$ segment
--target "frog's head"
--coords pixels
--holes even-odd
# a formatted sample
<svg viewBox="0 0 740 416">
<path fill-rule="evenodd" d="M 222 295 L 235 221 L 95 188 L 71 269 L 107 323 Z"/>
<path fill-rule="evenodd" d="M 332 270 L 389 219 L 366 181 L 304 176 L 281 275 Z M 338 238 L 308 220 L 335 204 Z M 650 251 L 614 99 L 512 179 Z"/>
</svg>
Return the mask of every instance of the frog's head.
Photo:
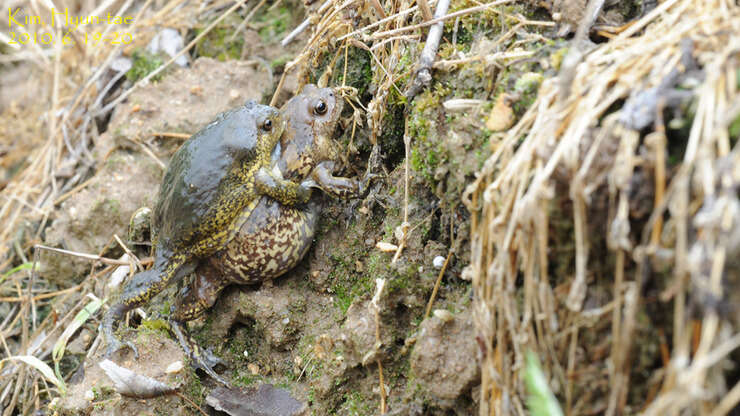
<svg viewBox="0 0 740 416">
<path fill-rule="evenodd" d="M 281 172 L 289 176 L 293 174 L 304 175 L 322 160 L 333 160 L 336 156 L 336 151 L 332 136 L 338 122 L 343 106 L 343 102 L 333 88 L 319 88 L 311 83 L 304 87 L 302 92 L 291 99 L 282 107 L 281 112 L 288 121 L 286 133 L 281 140 L 283 152 L 280 163 Z"/>
<path fill-rule="evenodd" d="M 278 143 L 286 128 L 286 121 L 280 112 L 274 107 L 258 104 L 254 101 L 249 100 L 244 106 L 247 112 L 256 134 L 256 146 L 257 154 L 263 156 L 269 156 Z"/>
</svg>

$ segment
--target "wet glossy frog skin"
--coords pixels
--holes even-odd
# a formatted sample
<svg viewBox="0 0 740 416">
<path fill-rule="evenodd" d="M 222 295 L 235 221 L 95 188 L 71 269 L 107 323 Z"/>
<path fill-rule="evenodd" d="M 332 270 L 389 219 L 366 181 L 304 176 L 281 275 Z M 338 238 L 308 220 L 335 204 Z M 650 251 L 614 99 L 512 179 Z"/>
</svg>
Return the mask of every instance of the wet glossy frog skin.
<svg viewBox="0 0 740 416">
<path fill-rule="evenodd" d="M 288 206 L 268 197 L 262 197 L 257 205 L 234 239 L 222 250 L 214 254 L 196 270 L 194 281 L 179 293 L 173 318 L 181 322 L 196 318 L 214 303 L 222 289 L 229 284 L 247 284 L 260 282 L 283 274 L 295 266 L 307 252 L 313 240 L 320 208 L 315 198 L 304 205 Z M 332 89 L 307 85 L 301 93 L 286 103 L 281 112 L 288 121 L 288 125 L 280 143 L 281 152 L 275 164 L 286 179 L 296 182 L 301 182 L 308 179 L 315 181 L 317 187 L 334 196 L 345 198 L 358 195 L 361 187 L 357 180 L 332 176 L 333 163 L 338 157 L 336 145 L 331 136 L 337 124 L 343 104 Z"/>
<path fill-rule="evenodd" d="M 276 109 L 250 101 L 243 106 L 222 114 L 212 123 L 186 141 L 174 155 L 163 180 L 152 220 L 153 243 L 155 248 L 154 266 L 149 270 L 136 274 L 124 289 L 119 302 L 110 308 L 103 319 L 103 330 L 108 342 L 107 356 L 125 345 L 113 334 L 113 325 L 128 311 L 145 303 L 171 283 L 181 279 L 195 269 L 199 261 L 222 249 L 235 237 L 264 194 L 285 205 L 305 204 L 310 196 L 310 189 L 277 176 L 270 168 L 278 142 L 284 131 L 286 122 Z"/>
</svg>

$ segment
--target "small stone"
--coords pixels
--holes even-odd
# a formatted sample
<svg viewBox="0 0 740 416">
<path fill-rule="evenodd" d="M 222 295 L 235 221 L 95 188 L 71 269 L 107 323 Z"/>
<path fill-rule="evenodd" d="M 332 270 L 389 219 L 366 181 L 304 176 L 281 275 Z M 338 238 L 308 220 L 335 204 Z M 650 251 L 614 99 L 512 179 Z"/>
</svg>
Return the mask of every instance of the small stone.
<svg viewBox="0 0 740 416">
<path fill-rule="evenodd" d="M 282 323 L 285 325 L 289 324 L 290 320 L 287 316 L 286 319 L 285 317 L 282 321 Z"/>
<path fill-rule="evenodd" d="M 445 257 L 441 256 L 436 256 L 433 260 L 433 265 L 436 269 L 440 270 L 443 266 L 445 261 Z"/>
<path fill-rule="evenodd" d="M 179 372 L 183 369 L 184 366 L 182 361 L 178 360 L 170 364 L 165 370 L 166 374 L 175 374 Z"/>
<path fill-rule="evenodd" d="M 472 281 L 475 274 L 474 269 L 473 271 L 472 265 L 468 265 L 463 268 L 461 275 L 461 279 L 467 281 Z"/>
<path fill-rule="evenodd" d="M 252 375 L 259 375 L 260 371 L 260 370 L 259 366 L 253 363 L 251 363 L 246 366 Z"/>
<path fill-rule="evenodd" d="M 377 247 L 380 251 L 387 252 L 395 252 L 398 248 L 398 246 L 394 244 L 380 241 L 381 242 L 376 243 L 376 249 Z"/>
<path fill-rule="evenodd" d="M 402 241 L 403 238 L 410 226 L 408 222 L 403 222 L 402 224 L 395 228 L 394 233 L 395 238 L 399 241 Z"/>
<path fill-rule="evenodd" d="M 486 127 L 490 130 L 496 132 L 506 130 L 514 124 L 516 117 L 512 108 L 513 97 L 512 97 L 502 92 L 498 98 L 491 111 L 486 122 Z"/>
<path fill-rule="evenodd" d="M 119 266 L 111 273 L 109 281 L 107 287 L 114 289 L 118 287 L 128 275 L 130 271 L 130 266 L 125 266 L 121 265 L 123 266 Z M 128 255 L 124 254 L 120 259 L 122 261 L 128 261 Z"/>
<path fill-rule="evenodd" d="M 454 315 L 448 311 L 446 310 L 441 309 L 437 309 L 433 311 L 433 315 L 444 322 L 448 322 L 454 319 Z"/>
<path fill-rule="evenodd" d="M 248 350 L 244 350 L 243 352 L 243 356 L 246 358 L 250 357 L 249 356 Z"/>
<path fill-rule="evenodd" d="M 84 396 L 85 400 L 89 401 L 93 401 L 95 399 L 95 395 L 93 391 L 91 390 L 87 390 L 84 394 Z"/>
<path fill-rule="evenodd" d="M 239 91 L 232 89 L 229 94 L 231 99 L 234 100 L 236 100 L 240 95 Z"/>
</svg>

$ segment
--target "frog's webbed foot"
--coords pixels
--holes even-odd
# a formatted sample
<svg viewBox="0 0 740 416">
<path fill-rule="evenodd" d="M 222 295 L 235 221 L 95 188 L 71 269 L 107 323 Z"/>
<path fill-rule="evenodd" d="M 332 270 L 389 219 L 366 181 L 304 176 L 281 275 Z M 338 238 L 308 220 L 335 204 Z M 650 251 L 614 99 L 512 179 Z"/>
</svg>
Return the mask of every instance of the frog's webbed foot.
<svg viewBox="0 0 740 416">
<path fill-rule="evenodd" d="M 368 158 L 366 171 L 359 183 L 359 198 L 364 199 L 367 197 L 373 187 L 371 186 L 373 181 L 384 176 L 373 172 L 383 170 L 387 178 L 388 174 L 381 162 L 382 157 L 380 151 L 380 145 L 375 143 Z M 377 186 L 373 193 L 373 194 L 377 193 Z"/>
<path fill-rule="evenodd" d="M 104 357 L 108 359 L 112 356 L 112 354 L 120 350 L 125 349 L 125 347 L 129 347 L 134 353 L 134 358 L 138 358 L 138 350 L 132 342 L 128 341 L 122 341 L 115 336 L 113 336 L 107 339 L 107 348 Z"/>
<path fill-rule="evenodd" d="M 364 176 L 359 182 L 358 193 L 358 197 L 361 199 L 365 199 L 369 195 L 372 188 L 372 182 L 377 179 L 381 177 L 381 175 L 373 173 L 367 172 Z"/>
<path fill-rule="evenodd" d="M 214 355 L 210 350 L 204 350 L 198 346 L 196 342 L 189 337 L 185 335 L 179 322 L 170 320 L 170 326 L 178 341 L 185 352 L 191 359 L 193 366 L 202 370 L 215 380 L 226 387 L 230 387 L 230 383 L 217 374 L 213 369 L 216 365 L 221 364 L 222 360 Z"/>
<path fill-rule="evenodd" d="M 138 358 L 138 351 L 134 344 L 129 341 L 122 342 L 113 332 L 113 326 L 115 322 L 119 321 L 130 308 L 121 302 L 112 306 L 106 313 L 101 324 L 101 330 L 106 340 L 107 346 L 105 354 L 105 358 L 110 358 L 112 354 L 128 346 L 133 352 L 135 357 Z"/>
</svg>

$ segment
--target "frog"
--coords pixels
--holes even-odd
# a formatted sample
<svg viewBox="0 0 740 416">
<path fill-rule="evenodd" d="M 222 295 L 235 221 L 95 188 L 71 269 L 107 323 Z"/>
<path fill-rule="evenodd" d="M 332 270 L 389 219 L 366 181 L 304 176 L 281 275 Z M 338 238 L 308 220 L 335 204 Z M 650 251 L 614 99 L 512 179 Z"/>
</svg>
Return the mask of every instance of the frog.
<svg viewBox="0 0 740 416">
<path fill-rule="evenodd" d="M 286 206 L 308 203 L 311 193 L 310 184 L 302 184 L 284 179 L 271 167 L 279 149 L 278 143 L 285 130 L 287 122 L 277 109 L 250 100 L 240 107 L 222 113 L 211 123 L 193 135 L 175 152 L 164 175 L 151 221 L 154 255 L 153 266 L 149 269 L 135 274 L 123 289 L 118 302 L 111 306 L 104 316 L 101 326 L 108 345 L 105 357 L 127 346 L 138 356 L 137 348 L 130 342 L 122 342 L 113 332 L 113 326 L 129 311 L 144 304 L 170 284 L 181 280 L 195 270 L 199 262 L 224 248 L 238 233 L 241 227 L 264 196 Z"/>
<path fill-rule="evenodd" d="M 197 345 L 187 341 L 180 328 L 181 324 L 199 317 L 214 304 L 222 290 L 230 284 L 244 285 L 260 283 L 280 276 L 296 266 L 309 250 L 316 231 L 320 210 L 320 201 L 316 195 L 304 204 L 288 205 L 268 196 L 262 196 L 256 206 L 233 239 L 221 250 L 199 264 L 190 282 L 179 291 L 171 314 L 176 335 L 184 349 L 192 356 L 199 353 Z M 333 88 L 320 88 L 312 84 L 308 84 L 282 107 L 281 112 L 289 122 L 278 146 L 280 150 L 274 166 L 284 179 L 298 183 L 308 183 L 334 198 L 347 199 L 361 197 L 375 176 L 367 173 L 362 180 L 333 176 L 335 164 L 339 158 L 338 146 L 331 136 L 338 123 L 344 103 Z M 221 361 L 211 357 L 203 361 L 215 363 Z M 213 370 L 204 368 L 211 376 Z"/>
</svg>

